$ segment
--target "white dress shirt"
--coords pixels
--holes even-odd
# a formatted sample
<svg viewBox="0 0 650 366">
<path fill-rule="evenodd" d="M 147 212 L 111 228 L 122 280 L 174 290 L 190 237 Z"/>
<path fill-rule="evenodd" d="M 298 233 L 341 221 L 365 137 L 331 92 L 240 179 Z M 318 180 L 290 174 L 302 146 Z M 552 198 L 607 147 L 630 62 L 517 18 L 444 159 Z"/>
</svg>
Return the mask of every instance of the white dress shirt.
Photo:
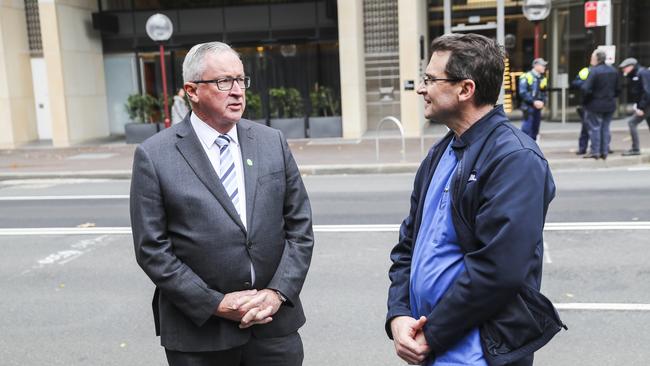
<svg viewBox="0 0 650 366">
<path fill-rule="evenodd" d="M 219 147 L 216 143 L 216 140 L 221 133 L 212 128 L 193 113 L 192 112 L 190 118 L 191 124 L 199 139 L 203 148 L 207 155 L 218 177 L 220 169 L 220 152 Z M 235 124 L 227 134 L 231 141 L 228 148 L 230 149 L 234 161 L 236 173 L 239 201 L 238 214 L 245 228 L 247 228 L 246 203 L 246 195 L 242 157 L 236 126 Z M 255 272 L 251 261 L 251 277 L 253 284 L 255 279 Z"/>
</svg>

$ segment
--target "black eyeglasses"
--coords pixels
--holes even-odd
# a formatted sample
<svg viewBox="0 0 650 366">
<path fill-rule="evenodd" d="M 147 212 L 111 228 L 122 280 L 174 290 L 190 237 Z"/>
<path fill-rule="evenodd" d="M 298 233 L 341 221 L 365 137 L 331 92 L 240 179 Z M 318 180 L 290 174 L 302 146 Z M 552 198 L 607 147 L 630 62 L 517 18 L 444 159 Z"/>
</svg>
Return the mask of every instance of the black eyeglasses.
<svg viewBox="0 0 650 366">
<path fill-rule="evenodd" d="M 448 82 L 456 82 L 461 81 L 466 79 L 462 78 L 438 78 L 432 77 L 428 75 L 425 75 L 422 80 L 422 83 L 427 86 L 439 81 Z"/>
<path fill-rule="evenodd" d="M 241 89 L 245 89 L 250 87 L 251 79 L 247 76 L 243 77 L 233 78 L 226 78 L 210 80 L 196 80 L 191 82 L 196 84 L 205 83 L 215 83 L 220 91 L 229 91 L 233 88 L 235 80 Z"/>
</svg>

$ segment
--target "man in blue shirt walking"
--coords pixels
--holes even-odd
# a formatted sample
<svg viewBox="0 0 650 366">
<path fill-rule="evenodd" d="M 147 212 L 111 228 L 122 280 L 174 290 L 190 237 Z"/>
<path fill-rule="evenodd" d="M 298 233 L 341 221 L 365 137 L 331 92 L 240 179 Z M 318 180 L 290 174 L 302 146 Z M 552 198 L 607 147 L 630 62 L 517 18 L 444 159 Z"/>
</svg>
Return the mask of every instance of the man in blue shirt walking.
<svg viewBox="0 0 650 366">
<path fill-rule="evenodd" d="M 408 363 L 439 366 L 478 365 L 532 365 L 534 352 L 548 342 L 564 326 L 550 301 L 540 293 L 543 249 L 542 231 L 548 206 L 555 193 L 555 186 L 546 160 L 534 141 L 509 123 L 501 105 L 495 106 L 503 79 L 504 57 L 502 49 L 492 40 L 476 34 L 451 34 L 437 38 L 431 44 L 432 56 L 417 92 L 423 96 L 426 117 L 446 125 L 451 131 L 431 149 L 416 174 L 409 215 L 401 225 L 399 241 L 391 253 L 390 281 L 386 332 L 393 339 L 397 355 Z"/>
</svg>

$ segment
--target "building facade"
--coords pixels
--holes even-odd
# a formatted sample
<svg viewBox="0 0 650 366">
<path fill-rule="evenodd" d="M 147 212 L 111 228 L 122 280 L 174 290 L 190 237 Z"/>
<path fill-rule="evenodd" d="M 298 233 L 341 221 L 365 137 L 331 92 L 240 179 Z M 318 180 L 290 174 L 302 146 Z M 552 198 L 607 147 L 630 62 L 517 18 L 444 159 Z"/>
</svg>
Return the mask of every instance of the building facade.
<svg viewBox="0 0 650 366">
<path fill-rule="evenodd" d="M 449 17 L 445 16 L 445 0 L 53 0 L 0 2 L 0 131 L 0 147 L 14 147 L 36 140 L 51 140 L 54 146 L 68 146 L 94 139 L 124 134 L 124 125 L 130 121 L 124 104 L 130 94 L 148 94 L 160 98 L 163 89 L 158 45 L 148 38 L 145 31 L 146 19 L 156 13 L 163 13 L 173 21 L 174 32 L 170 40 L 163 45 L 169 95 L 182 86 L 181 65 L 186 52 L 196 43 L 215 40 L 229 43 L 241 54 L 245 70 L 253 78 L 249 94 L 259 101 L 258 112 L 247 116 L 269 124 L 276 110 L 269 93 L 280 88 L 296 88 L 302 101 L 304 136 L 310 137 L 310 117 L 318 110 L 309 94 L 323 86 L 330 92 L 332 112 L 342 115 L 341 137 L 360 138 L 368 131 L 376 129 L 382 117 L 393 116 L 401 120 L 406 137 L 420 136 L 429 122 L 424 119 L 422 100 L 415 92 L 428 61 L 428 45 L 432 39 L 445 33 L 445 18 L 449 19 L 452 32 L 474 32 L 497 38 L 497 1 L 473 0 L 450 0 Z M 550 102 L 548 118 L 559 119 L 561 104 L 561 79 L 572 79 L 587 62 L 593 49 L 606 43 L 605 27 L 584 28 L 584 1 L 553 0 L 550 16 L 540 23 L 539 53 L 549 61 Z M 644 19 L 650 15 L 650 4 L 640 1 L 612 0 L 612 43 L 616 50 L 616 63 L 627 57 L 635 57 L 644 65 L 650 65 L 650 25 Z M 506 109 L 514 109 L 515 78 L 530 67 L 534 51 L 534 25 L 524 18 L 521 9 L 523 1 L 504 0 L 504 44 L 508 58 L 504 84 Z M 579 97 L 569 90 L 565 97 L 569 109 L 578 104 Z"/>
</svg>

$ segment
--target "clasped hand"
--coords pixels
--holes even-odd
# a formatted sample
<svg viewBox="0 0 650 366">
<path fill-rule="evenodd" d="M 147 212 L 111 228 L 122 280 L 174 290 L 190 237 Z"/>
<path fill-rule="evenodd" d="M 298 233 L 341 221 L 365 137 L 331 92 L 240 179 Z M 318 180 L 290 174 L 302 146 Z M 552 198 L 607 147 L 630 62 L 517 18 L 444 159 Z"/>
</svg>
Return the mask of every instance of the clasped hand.
<svg viewBox="0 0 650 366">
<path fill-rule="evenodd" d="M 214 315 L 238 322 L 241 329 L 247 328 L 256 324 L 266 324 L 272 321 L 272 317 L 279 309 L 282 304 L 278 295 L 274 290 L 266 289 L 260 290 L 251 290 L 239 291 L 226 294 L 216 310 Z"/>
<path fill-rule="evenodd" d="M 426 322 L 426 317 L 422 316 L 417 320 L 408 316 L 400 316 L 393 319 L 390 324 L 397 355 L 411 365 L 418 365 L 423 363 L 430 351 L 430 349 L 424 336 L 423 329 Z"/>
</svg>

